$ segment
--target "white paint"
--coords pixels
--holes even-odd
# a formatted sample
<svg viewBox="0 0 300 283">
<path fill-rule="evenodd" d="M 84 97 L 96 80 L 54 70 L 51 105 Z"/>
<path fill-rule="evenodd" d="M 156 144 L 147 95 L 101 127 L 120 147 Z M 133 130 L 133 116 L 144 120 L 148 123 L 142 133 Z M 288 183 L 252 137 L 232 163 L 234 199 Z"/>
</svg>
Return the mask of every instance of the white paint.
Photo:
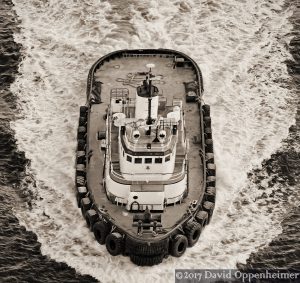
<svg viewBox="0 0 300 283">
<path fill-rule="evenodd" d="M 148 117 L 148 107 L 149 101 L 147 97 L 143 97 L 139 96 L 136 92 L 136 107 L 135 118 L 138 119 L 147 119 Z M 157 118 L 158 110 L 159 96 L 153 96 L 151 99 L 151 117 L 152 119 L 156 119 Z"/>
<path fill-rule="evenodd" d="M 165 198 L 167 199 L 167 203 L 170 204 L 174 203 L 180 200 L 181 199 L 183 194 L 187 187 L 187 176 L 185 176 L 185 178 L 179 182 L 176 183 L 171 185 L 165 185 Z"/>
<path fill-rule="evenodd" d="M 141 181 L 146 181 L 144 180 L 150 181 L 167 180 L 171 178 L 174 172 L 175 164 L 176 148 L 174 148 L 173 153 L 165 156 L 151 156 L 149 153 L 149 156 L 136 156 L 128 155 L 132 158 L 131 162 L 127 160 L 127 156 L 126 151 L 123 157 L 123 149 L 121 143 L 119 143 L 119 148 L 120 168 L 123 177 L 128 180 Z M 145 163 L 145 158 L 152 158 L 152 163 L 150 164 Z M 135 158 L 141 158 L 143 163 L 135 163 Z M 155 163 L 155 158 L 161 158 L 163 163 Z M 170 156 L 170 160 L 166 162 L 165 160 L 166 156 Z"/>
<path fill-rule="evenodd" d="M 148 205 L 148 209 L 153 210 L 163 210 L 164 208 L 164 200 L 165 196 L 164 192 L 155 192 L 157 193 L 149 192 L 131 192 L 128 198 L 128 203 L 126 207 L 128 211 L 129 210 L 134 207 L 131 206 L 136 205 L 137 205 L 136 210 L 138 210 L 138 206 L 140 210 L 144 210 Z"/>
</svg>

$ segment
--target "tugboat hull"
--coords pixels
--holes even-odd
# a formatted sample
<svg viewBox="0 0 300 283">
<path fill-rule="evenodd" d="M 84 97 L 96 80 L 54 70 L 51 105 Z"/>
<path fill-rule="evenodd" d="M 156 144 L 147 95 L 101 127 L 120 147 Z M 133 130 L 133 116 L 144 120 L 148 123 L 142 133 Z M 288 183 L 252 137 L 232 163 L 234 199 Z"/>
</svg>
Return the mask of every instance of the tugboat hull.
<svg viewBox="0 0 300 283">
<path fill-rule="evenodd" d="M 99 59 L 92 67 L 89 73 L 87 85 L 87 104 L 80 108 L 76 165 L 76 194 L 77 202 L 90 230 L 94 233 L 96 239 L 101 245 L 105 244 L 109 253 L 114 256 L 122 254 L 128 256 L 136 265 L 151 265 L 158 264 L 169 255 L 176 257 L 182 256 L 187 248 L 196 244 L 204 227 L 210 222 L 214 208 L 216 189 L 216 168 L 214 163 L 210 111 L 209 105 L 202 104 L 203 84 L 201 71 L 195 62 L 185 54 L 173 50 L 161 49 L 145 49 L 141 50 L 122 50 L 111 53 Z M 150 86 L 156 84 L 155 93 L 151 92 L 150 97 L 146 97 L 141 88 L 142 78 L 145 74 L 151 78 Z M 156 77 L 147 75 L 147 66 L 155 66 Z M 141 139 L 145 139 L 146 147 L 140 146 Z M 129 128 L 133 123 L 134 129 Z M 153 111 L 157 107 L 157 112 Z"/>
</svg>

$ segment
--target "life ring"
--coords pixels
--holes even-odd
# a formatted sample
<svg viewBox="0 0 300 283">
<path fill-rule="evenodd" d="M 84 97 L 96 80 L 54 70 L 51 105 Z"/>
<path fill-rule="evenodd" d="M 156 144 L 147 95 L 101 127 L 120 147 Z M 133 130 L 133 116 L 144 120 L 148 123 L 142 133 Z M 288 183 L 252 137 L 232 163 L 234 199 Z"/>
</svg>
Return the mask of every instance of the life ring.
<svg viewBox="0 0 300 283">
<path fill-rule="evenodd" d="M 188 223 L 187 224 L 184 230 L 188 241 L 188 246 L 191 247 L 195 245 L 199 238 L 202 230 L 202 226 L 198 223 L 194 221 Z"/>
<path fill-rule="evenodd" d="M 181 257 L 184 253 L 185 252 L 188 245 L 188 240 L 186 236 L 181 234 L 177 234 L 173 240 L 172 239 L 171 245 L 170 254 L 175 257 Z"/>
<path fill-rule="evenodd" d="M 101 221 L 97 221 L 93 226 L 93 230 L 95 238 L 99 244 L 103 245 L 104 243 L 105 245 L 106 238 L 109 233 L 111 229 L 111 227 L 107 222 Z"/>
<path fill-rule="evenodd" d="M 116 256 L 120 254 L 123 250 L 123 238 L 121 234 L 117 232 L 114 232 L 106 236 L 106 242 L 105 240 L 107 250 L 112 256 Z"/>
</svg>

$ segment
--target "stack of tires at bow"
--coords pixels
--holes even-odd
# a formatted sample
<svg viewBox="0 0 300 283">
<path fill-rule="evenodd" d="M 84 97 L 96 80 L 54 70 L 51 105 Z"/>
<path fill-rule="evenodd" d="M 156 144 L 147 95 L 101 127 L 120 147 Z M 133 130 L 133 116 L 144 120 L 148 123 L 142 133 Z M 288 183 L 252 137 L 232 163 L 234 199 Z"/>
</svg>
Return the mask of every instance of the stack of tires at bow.
<svg viewBox="0 0 300 283">
<path fill-rule="evenodd" d="M 208 216 L 207 220 L 209 222 L 212 216 L 215 204 L 216 192 L 216 166 L 214 163 L 214 153 L 213 149 L 212 130 L 211 125 L 210 106 L 206 104 L 202 106 L 203 118 L 204 129 L 205 147 L 205 151 L 206 173 L 206 184 L 204 197 L 202 203 L 202 207 L 203 211 L 207 212 Z"/>
<path fill-rule="evenodd" d="M 151 243 L 139 242 L 137 240 L 133 239 L 130 236 L 126 236 L 126 249 L 125 254 L 130 256 L 131 261 L 137 265 L 142 266 L 150 266 L 161 263 L 163 259 L 168 256 L 169 242 L 168 238 L 160 240 L 156 242 Z"/>
<path fill-rule="evenodd" d="M 77 148 L 76 171 L 76 197 L 78 206 L 81 210 L 82 214 L 85 219 L 90 231 L 94 232 L 94 236 L 100 245 L 106 244 L 107 251 L 112 255 L 118 255 L 124 252 L 124 238 L 122 234 L 115 230 L 116 231 L 111 232 L 112 228 L 111 224 L 104 219 L 100 219 L 99 215 L 93 208 L 93 203 L 91 199 L 87 189 L 86 175 L 86 171 L 87 145 L 87 131 L 88 107 L 84 106 L 80 106 L 80 112 L 79 123 L 77 135 L 77 142 L 78 140 Z"/>
<path fill-rule="evenodd" d="M 152 243 L 141 243 L 127 236 L 126 241 L 126 250 L 125 254 L 129 254 L 132 262 L 138 265 L 143 266 L 150 266 L 161 263 L 164 258 L 168 257 L 169 254 L 175 257 L 179 257 L 183 255 L 188 247 L 194 246 L 198 240 L 200 236 L 202 229 L 206 223 L 205 220 L 208 215 L 204 210 L 201 216 L 198 212 L 200 219 L 201 217 L 201 222 L 199 222 L 194 219 L 192 219 L 183 226 L 181 230 L 177 230 L 170 238 L 166 238 Z"/>
</svg>

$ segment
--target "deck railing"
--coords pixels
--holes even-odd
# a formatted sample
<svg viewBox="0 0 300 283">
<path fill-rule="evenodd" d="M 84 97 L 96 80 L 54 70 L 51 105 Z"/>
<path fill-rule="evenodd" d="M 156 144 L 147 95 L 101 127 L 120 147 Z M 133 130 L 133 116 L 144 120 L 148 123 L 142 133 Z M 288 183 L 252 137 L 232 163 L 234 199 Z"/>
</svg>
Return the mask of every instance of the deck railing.
<svg viewBox="0 0 300 283">
<path fill-rule="evenodd" d="M 166 180 L 157 180 L 145 181 L 146 178 L 147 179 L 146 175 L 152 175 L 153 177 L 153 173 L 133 173 L 135 174 L 129 173 L 121 173 L 118 167 L 119 167 L 119 162 L 116 163 L 110 162 L 110 175 L 113 180 L 119 183 L 130 185 L 131 184 L 145 184 L 149 185 L 154 184 L 160 184 L 164 185 L 176 183 L 184 179 L 184 178 L 187 173 L 187 164 L 184 160 L 184 162 L 176 162 L 176 163 L 181 165 L 182 163 L 181 170 L 176 172 L 170 173 L 159 173 L 159 175 L 164 176 L 170 176 L 170 178 Z M 134 176 L 138 176 L 140 175 L 144 180 L 142 181 L 136 180 L 132 180 L 133 175 Z"/>
</svg>

